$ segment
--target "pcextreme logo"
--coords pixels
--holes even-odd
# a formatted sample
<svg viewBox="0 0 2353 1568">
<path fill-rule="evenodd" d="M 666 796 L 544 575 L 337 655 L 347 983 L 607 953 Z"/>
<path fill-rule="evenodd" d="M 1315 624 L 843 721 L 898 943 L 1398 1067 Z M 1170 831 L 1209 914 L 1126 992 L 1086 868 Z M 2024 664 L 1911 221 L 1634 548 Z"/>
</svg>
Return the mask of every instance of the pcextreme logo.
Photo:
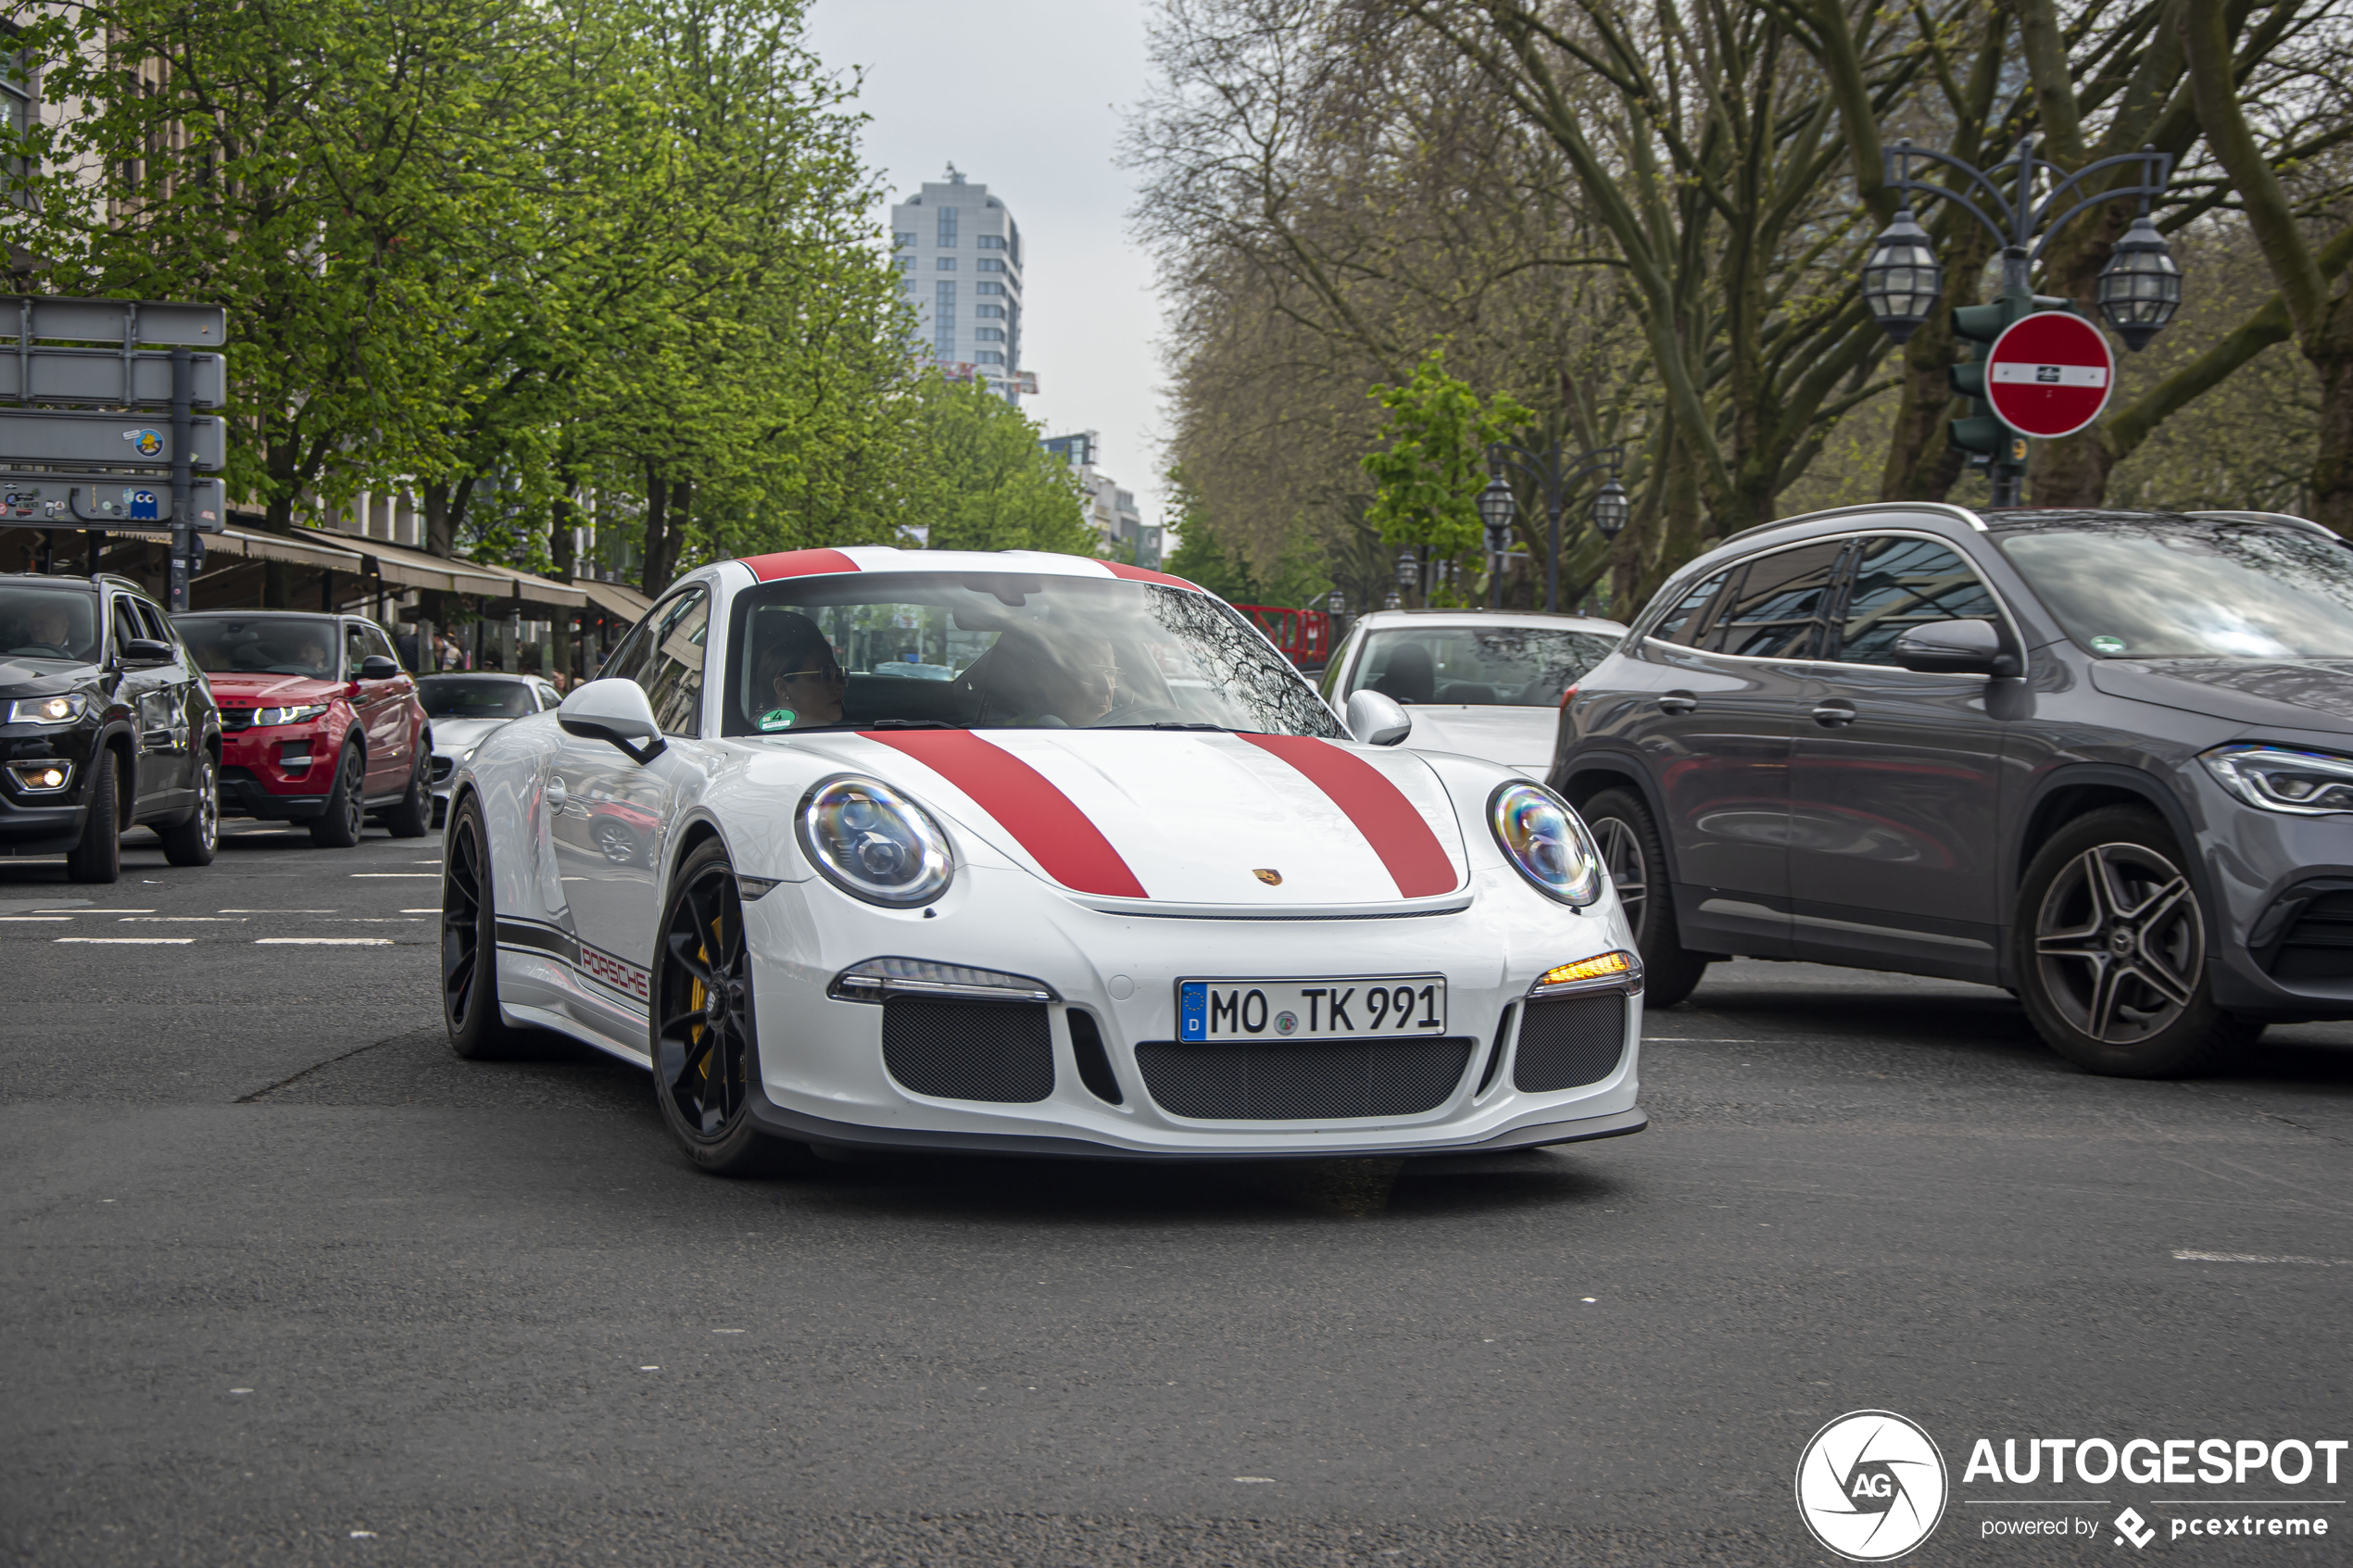
<svg viewBox="0 0 2353 1568">
<path fill-rule="evenodd" d="M 1916 1424 L 1892 1411 L 1867 1410 L 1842 1414 L 1817 1432 L 1802 1452 L 1794 1483 L 1800 1515 L 1821 1545 L 1843 1558 L 1866 1563 L 1891 1561 L 1911 1551 L 1931 1534 L 1944 1512 L 1948 1486 L 1944 1462 L 1931 1436 Z"/>
</svg>

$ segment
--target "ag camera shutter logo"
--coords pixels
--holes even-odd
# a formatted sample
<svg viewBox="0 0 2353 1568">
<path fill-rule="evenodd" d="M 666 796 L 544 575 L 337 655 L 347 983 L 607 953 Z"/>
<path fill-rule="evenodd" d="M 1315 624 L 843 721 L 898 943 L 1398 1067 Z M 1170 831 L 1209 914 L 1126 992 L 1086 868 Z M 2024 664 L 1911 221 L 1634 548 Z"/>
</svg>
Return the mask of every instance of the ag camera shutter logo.
<svg viewBox="0 0 2353 1568">
<path fill-rule="evenodd" d="M 1795 1494 L 1800 1514 L 1818 1543 L 1840 1557 L 1861 1562 L 1886 1562 L 1907 1554 L 1929 1537 L 1941 1520 L 1948 1497 L 1947 1474 L 1940 1451 L 1923 1428 L 1891 1411 L 1865 1410 L 1841 1415 L 1818 1431 L 1805 1448 L 1796 1471 Z"/>
</svg>

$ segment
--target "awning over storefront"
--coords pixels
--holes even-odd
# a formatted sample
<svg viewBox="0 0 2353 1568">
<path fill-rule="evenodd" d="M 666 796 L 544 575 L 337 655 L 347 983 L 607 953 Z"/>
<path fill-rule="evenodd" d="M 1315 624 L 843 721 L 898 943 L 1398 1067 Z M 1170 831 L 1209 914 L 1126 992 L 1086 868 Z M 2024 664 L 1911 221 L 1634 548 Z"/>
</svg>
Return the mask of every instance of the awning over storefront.
<svg viewBox="0 0 2353 1568">
<path fill-rule="evenodd" d="M 633 623 L 641 619 L 651 607 L 651 601 L 633 588 L 618 583 L 588 579 L 574 579 L 573 585 L 584 594 L 588 603 L 619 620 Z"/>
<path fill-rule="evenodd" d="M 513 588 L 502 571 L 459 559 L 448 559 L 362 536 L 304 528 L 298 531 L 300 539 L 349 556 L 349 564 L 337 563 L 337 570 L 366 571 L 365 558 L 371 558 L 384 582 L 396 585 L 483 597 L 512 597 Z"/>
</svg>

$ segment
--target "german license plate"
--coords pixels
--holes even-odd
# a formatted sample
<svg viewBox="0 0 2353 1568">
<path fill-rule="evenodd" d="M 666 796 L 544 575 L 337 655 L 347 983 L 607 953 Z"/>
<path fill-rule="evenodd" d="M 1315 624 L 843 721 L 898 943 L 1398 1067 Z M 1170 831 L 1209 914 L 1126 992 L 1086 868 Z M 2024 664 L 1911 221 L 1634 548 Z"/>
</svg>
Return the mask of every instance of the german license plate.
<svg viewBox="0 0 2353 1568">
<path fill-rule="evenodd" d="M 1328 1040 L 1433 1035 L 1446 1033 L 1446 980 L 1441 975 L 1287 980 L 1183 980 L 1177 984 L 1180 1040 L 1202 1042 L 1245 1039 Z"/>
</svg>

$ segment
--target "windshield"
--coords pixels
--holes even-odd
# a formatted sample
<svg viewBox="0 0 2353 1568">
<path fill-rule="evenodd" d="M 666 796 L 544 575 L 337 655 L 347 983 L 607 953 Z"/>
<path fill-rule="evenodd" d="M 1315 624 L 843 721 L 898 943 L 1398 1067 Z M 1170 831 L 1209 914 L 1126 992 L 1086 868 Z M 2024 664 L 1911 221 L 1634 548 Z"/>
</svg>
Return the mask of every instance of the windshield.
<svg viewBox="0 0 2353 1568">
<path fill-rule="evenodd" d="M 1558 707 L 1567 688 L 1614 649 L 1620 638 L 1612 634 L 1535 627 L 1410 626 L 1370 632 L 1343 696 L 1366 688 L 1403 703 L 1498 706 Z"/>
<path fill-rule="evenodd" d="M 422 678 L 418 684 L 418 694 L 427 717 L 451 719 L 502 719 L 524 716 L 537 710 L 531 690 L 522 682 L 471 675 L 433 675 Z"/>
<path fill-rule="evenodd" d="M 175 622 L 200 668 L 208 673 L 268 673 L 333 680 L 337 676 L 338 623 L 330 618 L 268 616 L 176 616 Z"/>
<path fill-rule="evenodd" d="M 94 662 L 97 655 L 97 598 L 93 593 L 0 582 L 0 657 L 38 659 Z"/>
<path fill-rule="evenodd" d="M 2142 518 L 2019 532 L 1998 536 L 1999 546 L 2078 645 L 2099 656 L 2143 659 L 2183 657 L 2304 658 L 2353 656 L 2353 553 L 2334 539 L 2274 524 L 2212 524 L 2194 521 Z"/>
<path fill-rule="evenodd" d="M 849 726 L 1097 728 L 1205 726 L 1249 732 L 1340 737 L 1342 731 L 1313 689 L 1263 637 L 1220 602 L 1199 593 L 1139 582 L 1015 574 L 863 573 L 789 580 L 739 595 L 733 603 L 724 734 L 742 734 Z"/>
</svg>

